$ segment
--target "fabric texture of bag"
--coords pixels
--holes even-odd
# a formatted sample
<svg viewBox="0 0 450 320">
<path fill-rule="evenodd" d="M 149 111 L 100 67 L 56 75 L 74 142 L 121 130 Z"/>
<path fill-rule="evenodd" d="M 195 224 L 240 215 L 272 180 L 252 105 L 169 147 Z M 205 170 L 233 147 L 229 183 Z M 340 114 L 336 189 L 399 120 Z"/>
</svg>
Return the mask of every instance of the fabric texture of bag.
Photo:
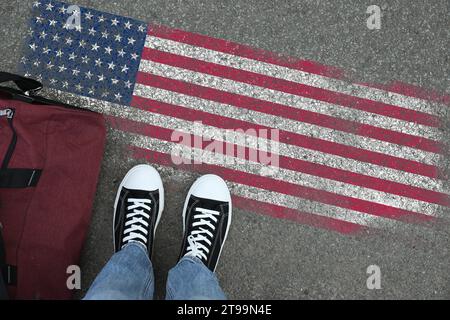
<svg viewBox="0 0 450 320">
<path fill-rule="evenodd" d="M 67 268 L 72 265 L 78 265 L 83 244 L 90 222 L 92 209 L 104 148 L 106 134 L 104 117 L 100 114 L 54 102 L 34 95 L 41 86 L 39 82 L 0 71 L 0 83 L 14 81 L 19 90 L 0 87 L 0 214 L 6 257 L 6 265 L 3 269 L 3 279 L 7 286 L 10 299 L 70 299 L 74 293 L 66 285 L 68 277 Z"/>
</svg>

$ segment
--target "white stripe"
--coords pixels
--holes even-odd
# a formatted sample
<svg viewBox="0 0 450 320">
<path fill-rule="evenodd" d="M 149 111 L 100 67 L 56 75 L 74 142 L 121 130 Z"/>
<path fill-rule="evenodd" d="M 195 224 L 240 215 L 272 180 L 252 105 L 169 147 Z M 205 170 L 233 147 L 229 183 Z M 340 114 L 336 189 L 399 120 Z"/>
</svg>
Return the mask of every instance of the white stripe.
<svg viewBox="0 0 450 320">
<path fill-rule="evenodd" d="M 306 123 L 299 122 L 298 126 L 301 131 L 296 133 L 298 133 L 333 142 L 389 155 L 395 155 L 401 158 L 433 165 L 437 165 L 441 160 L 441 156 L 437 154 L 373 139 L 318 126 L 314 126 Z M 246 93 L 248 96 L 253 90 L 253 95 L 261 93 L 257 87 L 250 86 L 231 81 L 224 79 L 161 64 L 148 61 L 141 61 L 140 69 L 146 72 L 170 78 L 190 82 L 194 82 L 206 86 L 213 87 L 228 91 L 244 91 L 244 88 L 239 89 L 234 86 L 248 86 Z M 274 94 L 284 94 L 273 90 Z M 134 95 L 139 95 L 136 89 Z"/>
<path fill-rule="evenodd" d="M 443 181 L 422 176 L 411 173 L 380 166 L 330 154 L 282 143 L 279 143 L 279 154 L 285 156 L 298 159 L 301 154 L 301 159 L 307 161 L 374 177 L 434 191 L 450 193 L 446 189 L 444 192 L 444 185 Z M 89 106 L 90 110 L 109 115 L 168 128 L 175 130 L 191 129 L 194 123 L 187 121 L 143 111 L 138 109 L 109 102 L 81 96 L 55 90 L 51 90 L 48 95 L 55 91 L 57 97 L 62 94 L 64 95 L 64 100 L 80 106 Z M 208 126 L 201 126 L 208 134 L 226 138 L 225 132 L 227 131 Z M 247 136 L 249 141 L 253 141 L 252 137 Z M 259 141 L 264 141 L 264 139 L 259 138 Z"/>
<path fill-rule="evenodd" d="M 431 216 L 435 216 L 436 213 L 441 206 L 387 193 L 319 177 L 290 170 L 284 169 L 243 160 L 236 161 L 233 157 L 227 156 L 219 153 L 215 153 L 205 150 L 191 148 L 177 143 L 154 139 L 150 139 L 145 136 L 134 134 L 130 134 L 130 139 L 132 144 L 142 148 L 155 150 L 163 153 L 176 155 L 178 154 L 187 159 L 197 159 L 204 163 L 261 176 L 262 175 L 268 176 L 276 180 L 283 181 L 306 187 L 334 193 L 340 195 L 351 197 L 418 213 Z"/>
<path fill-rule="evenodd" d="M 145 46 L 150 48 L 196 59 L 235 68 L 299 83 L 349 95 L 397 106 L 408 109 L 445 117 L 449 114 L 449 107 L 435 102 L 428 101 L 362 85 L 354 84 L 339 80 L 315 74 L 280 66 L 243 57 L 233 55 L 165 39 L 152 36 L 147 36 Z"/>
</svg>

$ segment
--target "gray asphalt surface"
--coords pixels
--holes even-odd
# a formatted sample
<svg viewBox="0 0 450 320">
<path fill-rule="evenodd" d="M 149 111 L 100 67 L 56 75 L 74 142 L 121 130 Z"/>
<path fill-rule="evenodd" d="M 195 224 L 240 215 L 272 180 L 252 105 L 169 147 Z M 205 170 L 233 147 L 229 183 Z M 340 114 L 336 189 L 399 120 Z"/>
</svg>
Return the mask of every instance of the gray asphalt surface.
<svg viewBox="0 0 450 320">
<path fill-rule="evenodd" d="M 240 1 L 186 1 L 164 0 L 83 1 L 79 0 L 77 4 L 116 14 L 222 38 L 351 70 L 353 81 L 385 83 L 396 80 L 450 93 L 449 2 L 444 0 L 430 2 L 416 1 L 277 1 L 256 0 Z M 450 234 L 448 226 L 435 229 L 422 229 L 412 232 L 387 232 L 348 237 L 327 231 L 267 217 L 253 213 L 235 210 L 233 225 L 217 272 L 225 292 L 233 299 L 367 299 L 411 298 L 426 299 L 450 299 L 449 265 L 450 261 L 449 244 Z M 135 162 L 128 159 L 122 148 L 126 142 L 124 138 L 110 131 L 97 194 L 92 222 L 82 259 L 82 295 L 112 253 L 112 238 L 111 233 L 113 200 L 119 183 L 125 173 Z M 157 233 L 154 260 L 158 298 L 164 298 L 165 282 L 168 270 L 176 263 L 182 234 L 181 211 L 185 194 L 196 176 L 167 170 L 161 170 L 166 192 L 166 208 Z M 0 8 L 0 70 L 15 71 L 21 48 L 32 1 L 1 1 Z M 366 28 L 366 7 L 375 3 L 383 8 L 382 28 L 376 32 Z M 366 286 L 366 268 L 374 264 L 380 266 L 382 274 L 382 290 L 368 290 Z M 441 165 L 448 168 L 448 159 Z"/>
</svg>

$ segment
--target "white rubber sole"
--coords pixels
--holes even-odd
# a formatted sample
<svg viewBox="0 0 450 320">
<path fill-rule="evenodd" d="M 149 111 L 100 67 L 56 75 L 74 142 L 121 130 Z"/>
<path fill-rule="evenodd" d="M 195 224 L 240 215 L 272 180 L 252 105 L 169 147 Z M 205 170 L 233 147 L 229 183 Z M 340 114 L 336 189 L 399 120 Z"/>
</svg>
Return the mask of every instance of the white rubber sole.
<svg viewBox="0 0 450 320">
<path fill-rule="evenodd" d="M 207 179 L 213 180 L 214 179 L 216 183 L 218 177 L 226 185 L 225 181 L 217 175 L 210 174 L 206 174 L 197 179 L 193 184 L 189 190 L 185 200 L 182 216 L 183 220 L 183 237 L 186 230 L 186 212 L 188 204 L 190 197 L 198 186 L 202 183 L 205 183 Z M 223 240 L 223 244 L 226 241 L 231 224 L 232 216 L 232 205 L 231 196 L 227 186 L 228 196 L 229 199 L 223 200 L 217 200 L 220 201 L 229 201 L 229 215 L 226 232 Z M 217 262 L 218 260 L 219 262 L 223 247 L 223 246 L 221 246 Z M 204 196 L 199 195 L 195 195 L 195 196 L 205 198 L 209 198 Z M 215 271 L 215 267 L 213 271 Z"/>
<path fill-rule="evenodd" d="M 120 197 L 120 191 L 125 185 L 130 176 L 143 167 L 151 171 L 154 176 L 149 178 L 151 179 L 157 177 L 160 181 L 160 188 L 159 197 L 160 195 L 159 203 L 159 207 L 157 219 L 155 225 L 153 236 L 153 241 L 152 246 L 154 246 L 154 242 L 157 227 L 159 223 L 164 207 L 164 188 L 159 174 L 156 169 L 149 165 L 145 164 L 140 164 L 142 165 L 137 165 L 130 169 L 122 180 L 119 186 L 116 196 L 114 206 L 113 229 L 112 227 L 113 236 L 113 240 L 114 250 L 116 253 L 115 240 L 115 232 L 114 230 L 117 205 Z M 151 190 L 141 189 L 148 191 L 155 191 Z"/>
</svg>

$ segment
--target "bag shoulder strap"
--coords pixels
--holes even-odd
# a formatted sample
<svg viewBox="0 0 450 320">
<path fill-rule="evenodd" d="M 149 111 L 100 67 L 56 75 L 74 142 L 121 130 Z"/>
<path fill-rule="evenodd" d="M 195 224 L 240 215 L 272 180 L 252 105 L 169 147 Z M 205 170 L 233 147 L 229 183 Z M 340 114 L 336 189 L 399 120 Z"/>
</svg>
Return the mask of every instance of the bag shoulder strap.
<svg viewBox="0 0 450 320">
<path fill-rule="evenodd" d="M 29 93 L 35 93 L 41 89 L 42 89 L 42 85 L 39 81 L 14 74 L 6 72 L 1 72 L 0 70 L 0 83 L 10 82 L 14 82 L 16 86 L 26 94 Z"/>
</svg>

